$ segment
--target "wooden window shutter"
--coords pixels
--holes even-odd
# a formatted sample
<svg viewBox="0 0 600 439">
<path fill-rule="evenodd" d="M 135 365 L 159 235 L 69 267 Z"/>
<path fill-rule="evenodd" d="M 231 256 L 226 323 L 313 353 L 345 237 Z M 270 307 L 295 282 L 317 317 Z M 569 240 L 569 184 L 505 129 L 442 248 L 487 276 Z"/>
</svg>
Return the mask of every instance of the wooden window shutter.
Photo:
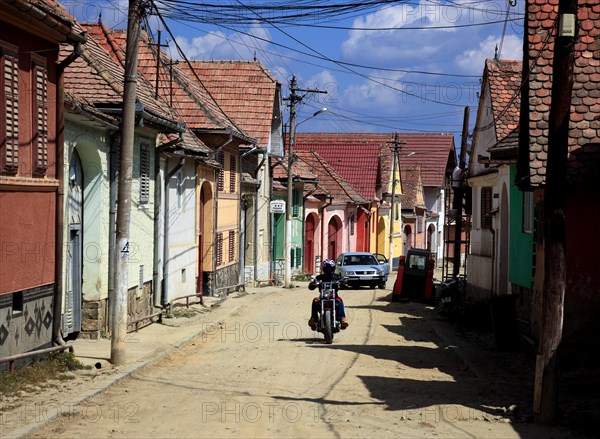
<svg viewBox="0 0 600 439">
<path fill-rule="evenodd" d="M 139 166 L 140 170 L 139 189 L 139 200 L 140 204 L 145 204 L 149 203 L 150 195 L 150 148 L 149 144 L 143 143 L 140 146 L 140 157 Z"/>
<path fill-rule="evenodd" d="M 298 248 L 296 249 L 295 258 L 295 267 L 301 267 L 302 265 L 302 248 Z"/>
<path fill-rule="evenodd" d="M 492 205 L 492 187 L 482 187 L 481 190 L 481 210 L 480 208 L 481 217 L 480 219 L 481 229 L 491 229 L 492 221 L 491 215 Z"/>
<path fill-rule="evenodd" d="M 228 262 L 234 262 L 235 254 L 235 232 L 230 230 L 229 235 L 229 257 Z"/>
<path fill-rule="evenodd" d="M 230 155 L 230 165 L 229 169 L 230 173 L 229 178 L 229 185 L 230 193 L 234 193 L 236 192 L 236 188 L 237 166 L 237 158 L 234 154 Z"/>
<path fill-rule="evenodd" d="M 223 151 L 220 151 L 217 156 L 217 159 L 221 166 L 221 168 L 218 172 L 218 191 L 224 191 L 224 181 L 225 175 L 224 177 L 225 169 L 224 164 L 225 162 L 224 155 Z"/>
<path fill-rule="evenodd" d="M 301 205 L 302 203 L 302 199 L 300 191 L 298 189 L 294 188 L 292 192 L 293 197 L 292 210 L 292 216 L 298 218 L 300 214 Z"/>
<path fill-rule="evenodd" d="M 218 234 L 217 232 L 216 253 L 216 265 L 219 266 L 223 264 L 223 233 L 219 232 Z"/>
<path fill-rule="evenodd" d="M 48 97 L 47 93 L 48 81 L 47 69 L 42 63 L 35 61 L 32 64 L 33 87 L 32 94 L 34 128 L 33 137 L 33 149 L 36 160 L 35 174 L 39 175 L 44 175 L 48 167 Z"/>
<path fill-rule="evenodd" d="M 18 112 L 19 108 L 18 103 L 18 59 L 17 54 L 0 47 L 0 55 L 2 70 L 0 77 L 0 170 L 1 173 L 15 174 L 18 169 L 19 157 Z"/>
</svg>

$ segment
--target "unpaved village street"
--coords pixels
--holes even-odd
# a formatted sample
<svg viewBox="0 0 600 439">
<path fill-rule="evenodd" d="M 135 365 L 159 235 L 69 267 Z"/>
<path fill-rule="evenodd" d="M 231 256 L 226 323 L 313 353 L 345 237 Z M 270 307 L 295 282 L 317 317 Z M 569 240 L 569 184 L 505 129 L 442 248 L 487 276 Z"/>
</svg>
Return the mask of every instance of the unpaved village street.
<svg viewBox="0 0 600 439">
<path fill-rule="evenodd" d="M 458 438 L 548 438 L 575 437 L 564 432 L 539 427 L 520 416 L 504 413 L 503 409 L 520 400 L 511 398 L 512 386 L 500 375 L 489 377 L 478 374 L 464 357 L 461 344 L 437 333 L 448 324 L 437 320 L 431 307 L 414 303 L 389 303 L 389 290 L 342 290 L 351 327 L 335 336 L 333 345 L 325 345 L 320 334 L 312 332 L 306 323 L 313 294 L 304 287 L 291 290 L 266 291 L 228 299 L 242 306 L 226 320 L 203 323 L 205 331 L 190 344 L 177 350 L 164 361 L 144 369 L 87 402 L 72 416 L 64 416 L 33 435 L 40 438 L 57 437 L 183 437 L 206 438 L 236 437 L 245 438 L 281 437 Z"/>
</svg>

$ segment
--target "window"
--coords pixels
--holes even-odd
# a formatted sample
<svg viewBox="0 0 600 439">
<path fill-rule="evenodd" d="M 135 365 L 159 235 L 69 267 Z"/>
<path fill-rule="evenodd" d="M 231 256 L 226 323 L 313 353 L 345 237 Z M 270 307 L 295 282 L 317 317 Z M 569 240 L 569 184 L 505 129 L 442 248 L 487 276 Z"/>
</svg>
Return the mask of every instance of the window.
<svg viewBox="0 0 600 439">
<path fill-rule="evenodd" d="M 223 234 L 221 233 L 217 233 L 216 250 L 215 248 L 216 254 L 216 265 L 219 266 L 223 264 Z"/>
<path fill-rule="evenodd" d="M 234 154 L 230 155 L 230 164 L 229 171 L 230 169 L 229 180 L 229 187 L 230 193 L 234 193 L 236 192 L 236 188 L 237 166 L 237 158 Z"/>
<path fill-rule="evenodd" d="M 2 70 L 0 73 L 0 173 L 16 174 L 18 167 L 18 96 L 18 59 L 16 46 L 10 46 L 0 42 L 0 61 Z"/>
<path fill-rule="evenodd" d="M 224 191 L 224 173 L 225 171 L 224 166 L 225 160 L 223 151 L 220 151 L 217 155 L 217 161 L 221 164 L 221 168 L 218 172 L 218 191 Z"/>
<path fill-rule="evenodd" d="M 418 215 L 417 218 L 417 233 L 422 233 L 423 231 L 423 217 L 422 215 Z"/>
<path fill-rule="evenodd" d="M 230 230 L 229 235 L 229 255 L 228 262 L 234 262 L 235 258 L 235 232 Z"/>
<path fill-rule="evenodd" d="M 139 167 L 140 171 L 139 184 L 139 200 L 140 204 L 145 204 L 149 203 L 150 189 L 150 148 L 149 144 L 145 143 L 141 143 L 140 148 L 140 156 Z"/>
<path fill-rule="evenodd" d="M 523 193 L 523 223 L 522 221 L 523 232 L 528 233 L 533 233 L 533 192 L 528 191 Z"/>
<path fill-rule="evenodd" d="M 32 145 L 34 153 L 35 163 L 35 175 L 44 175 L 48 167 L 48 129 L 47 86 L 48 78 L 47 71 L 44 60 L 32 57 L 32 92 L 33 128 Z"/>
<path fill-rule="evenodd" d="M 294 188 L 292 192 L 293 199 L 292 204 L 292 216 L 298 218 L 300 215 L 300 211 L 302 203 L 302 199 L 300 190 Z"/>
<path fill-rule="evenodd" d="M 480 229 L 491 229 L 492 221 L 491 215 L 492 205 L 492 187 L 482 187 L 481 189 L 480 224 Z"/>
<path fill-rule="evenodd" d="M 301 248 L 297 248 L 296 250 L 295 257 L 295 267 L 301 267 L 302 265 L 302 250 Z"/>
<path fill-rule="evenodd" d="M 22 292 L 17 292 L 12 294 L 12 313 L 15 314 L 19 314 L 23 312 L 23 292 L 21 291 Z"/>
</svg>

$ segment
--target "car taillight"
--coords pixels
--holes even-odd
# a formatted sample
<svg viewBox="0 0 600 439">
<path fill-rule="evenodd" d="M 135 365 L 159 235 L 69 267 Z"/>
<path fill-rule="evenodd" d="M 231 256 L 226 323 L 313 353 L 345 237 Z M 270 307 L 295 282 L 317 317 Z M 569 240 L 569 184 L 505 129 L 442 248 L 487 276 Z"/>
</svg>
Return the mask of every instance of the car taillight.
<svg viewBox="0 0 600 439">
<path fill-rule="evenodd" d="M 399 259 L 399 264 L 401 265 L 405 265 L 405 260 L 406 260 L 405 256 L 400 256 Z"/>
</svg>

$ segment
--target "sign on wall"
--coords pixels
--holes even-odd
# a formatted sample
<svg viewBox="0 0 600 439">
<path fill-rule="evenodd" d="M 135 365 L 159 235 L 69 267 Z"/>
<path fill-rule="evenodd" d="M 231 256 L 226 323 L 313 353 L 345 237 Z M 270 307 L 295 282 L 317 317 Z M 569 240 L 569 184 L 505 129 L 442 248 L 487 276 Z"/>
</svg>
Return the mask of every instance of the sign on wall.
<svg viewBox="0 0 600 439">
<path fill-rule="evenodd" d="M 281 214 L 286 212 L 286 202 L 283 200 L 274 200 L 270 202 L 270 213 L 281 213 Z"/>
</svg>

